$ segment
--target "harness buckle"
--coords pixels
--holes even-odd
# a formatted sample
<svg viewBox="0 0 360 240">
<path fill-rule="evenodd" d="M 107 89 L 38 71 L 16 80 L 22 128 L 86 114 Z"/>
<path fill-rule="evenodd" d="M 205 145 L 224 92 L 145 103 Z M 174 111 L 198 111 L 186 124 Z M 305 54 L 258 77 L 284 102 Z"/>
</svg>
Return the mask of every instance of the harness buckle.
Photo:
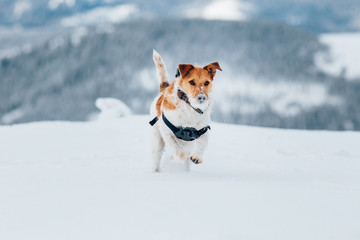
<svg viewBox="0 0 360 240">
<path fill-rule="evenodd" d="M 192 141 L 198 138 L 197 133 L 196 135 L 197 130 L 193 128 L 185 127 L 185 128 L 180 126 L 178 131 L 175 133 L 176 137 L 177 137 L 183 140 L 188 141 Z"/>
<path fill-rule="evenodd" d="M 167 125 L 177 138 L 178 138 L 185 141 L 192 141 L 197 139 L 207 132 L 210 128 L 210 126 L 207 126 L 199 130 L 195 129 L 197 128 L 189 127 L 183 127 L 181 126 L 177 127 L 172 124 L 165 116 L 163 112 L 162 116 L 163 122 L 164 120 L 165 125 Z"/>
</svg>

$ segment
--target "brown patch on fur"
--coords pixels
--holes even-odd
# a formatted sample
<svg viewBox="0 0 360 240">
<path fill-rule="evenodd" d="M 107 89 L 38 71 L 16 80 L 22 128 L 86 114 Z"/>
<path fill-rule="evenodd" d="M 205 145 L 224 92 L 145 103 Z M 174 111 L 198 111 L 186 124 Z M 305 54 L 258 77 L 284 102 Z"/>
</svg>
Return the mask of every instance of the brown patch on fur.
<svg viewBox="0 0 360 240">
<path fill-rule="evenodd" d="M 157 116 L 160 116 L 162 111 L 161 112 L 161 107 L 164 99 L 164 95 L 160 95 L 156 104 L 156 108 Z"/>
<path fill-rule="evenodd" d="M 166 95 L 166 93 L 170 95 L 174 88 L 175 83 L 173 81 L 173 83 L 169 85 L 168 82 L 164 82 L 160 85 L 161 93 L 156 103 L 156 110 L 157 116 L 160 116 L 162 113 L 162 108 L 164 108 L 168 110 L 175 110 L 175 106 L 173 102 L 169 100 L 169 97 L 165 97 Z M 161 89 L 162 84 L 167 85 L 162 88 Z"/>
<path fill-rule="evenodd" d="M 167 93 L 170 94 L 172 93 L 175 85 L 175 82 L 172 83 L 172 85 L 171 83 L 167 89 Z"/>
<path fill-rule="evenodd" d="M 172 100 L 169 100 L 169 97 L 165 97 L 164 101 L 163 102 L 163 108 L 169 110 L 174 110 L 176 109 L 175 105 L 170 101 Z"/>
<path fill-rule="evenodd" d="M 185 155 L 185 153 L 183 152 L 177 152 L 178 155 L 180 159 L 184 159 Z"/>
<path fill-rule="evenodd" d="M 190 71 L 190 70 L 194 69 L 194 66 L 191 64 L 179 64 L 178 66 L 179 72 L 180 70 L 181 77 L 185 77 Z"/>
<path fill-rule="evenodd" d="M 210 74 L 212 77 L 212 78 L 214 77 L 216 73 L 216 69 L 222 71 L 222 69 L 220 67 L 218 62 L 214 62 L 212 63 L 211 63 L 203 67 L 203 69 L 207 70 Z"/>
<path fill-rule="evenodd" d="M 169 83 L 167 82 L 161 82 L 160 85 L 160 91 L 161 91 L 169 86 Z"/>
<path fill-rule="evenodd" d="M 185 153 L 181 151 L 178 150 L 175 152 L 176 158 L 174 155 L 171 155 L 170 160 L 173 161 L 177 158 L 176 157 L 178 158 L 182 160 L 186 159 L 185 158 Z"/>
</svg>

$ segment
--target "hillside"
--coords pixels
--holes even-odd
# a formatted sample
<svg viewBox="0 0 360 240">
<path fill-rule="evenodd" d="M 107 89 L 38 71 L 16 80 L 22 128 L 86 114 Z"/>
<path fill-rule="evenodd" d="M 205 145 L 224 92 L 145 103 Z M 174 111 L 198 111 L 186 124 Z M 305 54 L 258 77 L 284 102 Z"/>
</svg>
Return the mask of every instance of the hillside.
<svg viewBox="0 0 360 240">
<path fill-rule="evenodd" d="M 270 129 L 213 123 L 208 147 L 203 164 L 191 166 L 191 173 L 184 173 L 183 164 L 164 159 L 161 173 L 151 173 L 149 116 L 129 116 L 124 118 L 84 122 L 40 122 L 0 127 L 0 238 L 9 240 L 26 239 L 30 240 L 61 239 L 197 239 L 280 239 L 318 240 L 341 239 L 354 240 L 359 238 L 360 166 L 360 133 L 351 132 L 307 131 Z"/>
<path fill-rule="evenodd" d="M 204 65 L 214 61 L 219 61 L 224 71 L 216 76 L 213 118 L 217 121 L 274 127 L 315 129 L 360 130 L 360 124 L 358 98 L 359 81 L 348 82 L 343 76 L 335 76 L 325 73 L 316 66 L 315 57 L 320 53 L 328 51 L 327 47 L 319 41 L 315 35 L 280 24 L 252 21 L 245 22 L 185 20 L 164 20 L 162 21 L 141 21 L 112 25 L 76 28 L 72 33 L 58 36 L 41 45 L 14 57 L 1 59 L 0 68 L 0 120 L 2 124 L 7 124 L 43 120 L 86 120 L 95 110 L 93 103 L 97 97 L 115 97 L 121 99 L 136 113 L 147 113 L 151 102 L 157 92 L 157 80 L 151 57 L 152 49 L 156 48 L 165 60 L 170 76 L 175 75 L 177 63 L 198 63 Z M 209 29 L 199 35 L 198 29 Z"/>
</svg>

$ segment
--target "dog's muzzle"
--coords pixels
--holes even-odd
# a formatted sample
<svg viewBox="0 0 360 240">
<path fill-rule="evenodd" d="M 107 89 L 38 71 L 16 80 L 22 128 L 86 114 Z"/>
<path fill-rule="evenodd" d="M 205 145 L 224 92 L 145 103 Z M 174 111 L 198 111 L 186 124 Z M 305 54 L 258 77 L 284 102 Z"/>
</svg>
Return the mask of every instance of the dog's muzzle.
<svg viewBox="0 0 360 240">
<path fill-rule="evenodd" d="M 207 98 L 205 94 L 201 93 L 200 93 L 197 98 L 200 103 L 203 103 L 206 99 Z"/>
</svg>

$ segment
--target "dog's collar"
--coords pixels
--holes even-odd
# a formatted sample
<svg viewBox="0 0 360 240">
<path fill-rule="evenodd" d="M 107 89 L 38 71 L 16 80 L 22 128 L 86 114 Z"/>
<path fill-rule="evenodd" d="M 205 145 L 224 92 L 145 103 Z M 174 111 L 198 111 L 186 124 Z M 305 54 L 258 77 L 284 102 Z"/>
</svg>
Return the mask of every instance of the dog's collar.
<svg viewBox="0 0 360 240">
<path fill-rule="evenodd" d="M 186 94 L 186 92 L 185 94 L 182 90 L 178 89 L 177 94 L 179 98 L 180 99 L 187 103 L 192 108 L 197 112 L 200 114 L 203 114 L 203 111 L 202 110 L 198 108 L 194 108 L 191 104 Z"/>
</svg>

